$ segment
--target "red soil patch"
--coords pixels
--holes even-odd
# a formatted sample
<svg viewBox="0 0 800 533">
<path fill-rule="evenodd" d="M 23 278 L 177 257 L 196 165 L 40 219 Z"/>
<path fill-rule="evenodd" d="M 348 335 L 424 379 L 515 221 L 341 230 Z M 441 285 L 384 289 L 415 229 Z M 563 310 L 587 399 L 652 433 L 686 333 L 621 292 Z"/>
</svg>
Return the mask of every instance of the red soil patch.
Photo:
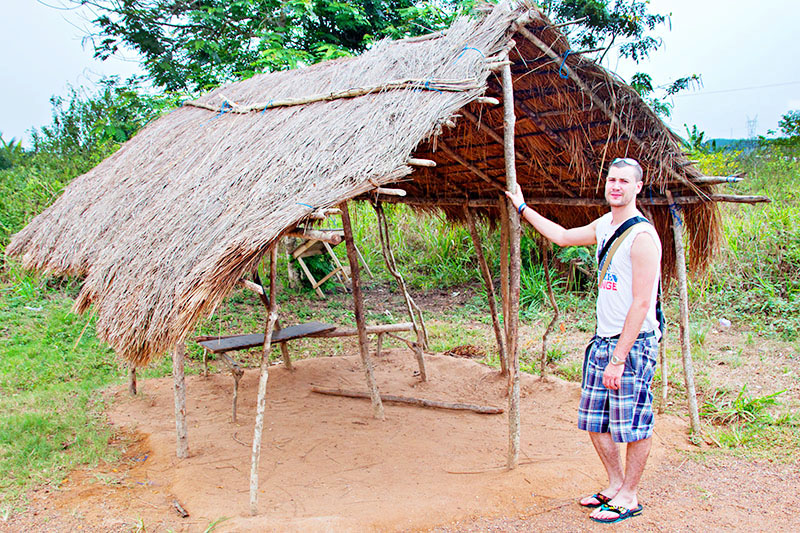
<svg viewBox="0 0 800 533">
<path fill-rule="evenodd" d="M 507 417 L 386 404 L 386 421 L 372 419 L 369 401 L 320 395 L 309 391 L 312 385 L 364 390 L 364 376 L 356 357 L 298 360 L 292 373 L 279 366 L 271 366 L 260 472 L 259 516 L 251 517 L 248 508 L 250 452 L 258 374 L 250 369 L 241 381 L 238 425 L 230 422 L 231 377 L 226 374 L 187 378 L 190 458 L 176 460 L 171 379 L 142 382 L 139 396 L 131 399 L 122 389 L 111 393 L 115 400 L 110 412 L 111 422 L 136 436 L 122 461 L 107 468 L 73 473 L 61 489 L 51 494 L 40 490 L 32 495 L 31 512 L 0 524 L 12 531 L 129 531 L 140 523 L 149 531 L 204 531 L 211 522 L 228 516 L 214 531 L 352 531 L 425 529 L 448 523 L 457 529 L 507 528 L 490 522 L 501 517 L 531 516 L 548 511 L 569 513 L 579 525 L 589 525 L 574 501 L 602 487 L 605 476 L 586 435 L 576 429 L 577 384 L 522 375 L 522 430 L 520 466 L 511 472 L 504 469 L 507 442 Z M 495 370 L 463 358 L 428 356 L 430 382 L 420 383 L 414 373 L 417 364 L 409 350 L 387 350 L 376 363 L 376 377 L 383 393 L 439 400 L 506 407 L 505 383 Z M 671 450 L 685 445 L 685 424 L 675 417 L 659 416 L 646 481 L 674 469 Z M 171 504 L 177 499 L 191 516 L 181 519 Z M 508 529 L 528 530 L 518 524 Z"/>
</svg>

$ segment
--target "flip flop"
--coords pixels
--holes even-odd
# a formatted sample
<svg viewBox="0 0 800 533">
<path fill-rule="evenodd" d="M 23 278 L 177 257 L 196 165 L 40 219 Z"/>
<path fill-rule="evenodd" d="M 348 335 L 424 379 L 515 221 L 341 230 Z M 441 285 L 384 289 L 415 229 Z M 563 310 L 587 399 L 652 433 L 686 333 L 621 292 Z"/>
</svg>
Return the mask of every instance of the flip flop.
<svg viewBox="0 0 800 533">
<path fill-rule="evenodd" d="M 583 504 L 579 502 L 582 507 L 589 508 L 593 509 L 601 506 L 606 504 L 613 499 L 599 492 L 589 497 L 596 499 L 600 503 Z"/>
<path fill-rule="evenodd" d="M 617 516 L 612 518 L 597 518 L 590 516 L 591 519 L 597 522 L 610 524 L 619 522 L 628 518 L 635 517 L 642 513 L 643 507 L 640 503 L 635 509 L 628 509 L 624 507 L 607 505 L 606 503 L 601 506 L 601 511 L 609 511 L 617 514 Z"/>
</svg>

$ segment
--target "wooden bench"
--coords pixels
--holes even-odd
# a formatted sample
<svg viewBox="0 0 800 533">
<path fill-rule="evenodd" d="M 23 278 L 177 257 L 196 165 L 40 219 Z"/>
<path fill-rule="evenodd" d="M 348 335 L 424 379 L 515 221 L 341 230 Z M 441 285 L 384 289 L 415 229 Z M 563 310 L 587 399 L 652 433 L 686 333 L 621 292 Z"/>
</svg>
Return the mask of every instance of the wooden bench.
<svg viewBox="0 0 800 533">
<path fill-rule="evenodd" d="M 195 339 L 198 344 L 204 348 L 204 375 L 208 376 L 207 357 L 209 352 L 217 354 L 230 367 L 234 382 L 232 404 L 232 420 L 236 423 L 237 415 L 238 383 L 245 372 L 239 363 L 227 354 L 227 352 L 262 347 L 264 343 L 264 334 L 245 334 L 243 335 L 215 336 L 200 336 Z M 314 321 L 287 327 L 274 332 L 270 344 L 280 343 L 283 347 L 288 341 L 303 338 L 325 338 L 351 336 L 355 336 L 359 334 L 356 328 L 346 328 Z M 414 343 L 392 333 L 414 330 L 413 322 L 407 323 L 367 326 L 367 334 L 374 334 L 378 336 L 377 347 L 377 356 L 380 356 L 383 336 L 388 335 L 404 342 L 414 349 Z M 284 357 L 288 358 L 288 351 L 284 351 Z"/>
</svg>

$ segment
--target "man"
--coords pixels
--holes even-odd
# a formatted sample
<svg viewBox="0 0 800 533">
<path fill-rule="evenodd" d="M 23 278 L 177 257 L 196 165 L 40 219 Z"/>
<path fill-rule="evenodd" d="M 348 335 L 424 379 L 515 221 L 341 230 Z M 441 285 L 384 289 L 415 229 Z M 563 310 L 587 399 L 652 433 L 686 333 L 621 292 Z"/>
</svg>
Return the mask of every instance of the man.
<svg viewBox="0 0 800 533">
<path fill-rule="evenodd" d="M 661 247 L 658 235 L 650 223 L 638 223 L 621 241 L 599 286 L 597 305 L 597 332 L 587 350 L 579 411 L 579 428 L 587 431 L 608 475 L 609 485 L 598 493 L 580 500 L 580 505 L 595 509 L 590 516 L 594 521 L 613 523 L 640 514 L 643 509 L 637 498 L 637 488 L 650 450 L 653 421 L 651 383 L 655 369 L 658 340 L 661 334 L 655 308 L 660 270 Z M 643 170 L 635 159 L 618 158 L 611 163 L 605 183 L 605 197 L 611 209 L 607 214 L 585 226 L 567 229 L 544 217 L 526 205 L 521 191 L 505 192 L 521 215 L 543 235 L 560 246 L 598 244 L 598 253 L 619 227 L 629 219 L 640 215 L 634 200 L 643 187 Z M 625 467 L 621 463 L 618 443 L 627 443 Z"/>
</svg>

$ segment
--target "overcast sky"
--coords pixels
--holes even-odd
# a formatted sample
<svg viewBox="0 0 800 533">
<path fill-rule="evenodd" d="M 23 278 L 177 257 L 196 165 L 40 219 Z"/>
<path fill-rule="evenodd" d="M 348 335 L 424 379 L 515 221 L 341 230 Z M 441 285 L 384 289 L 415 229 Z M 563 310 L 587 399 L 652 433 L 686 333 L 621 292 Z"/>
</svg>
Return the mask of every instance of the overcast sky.
<svg viewBox="0 0 800 533">
<path fill-rule="evenodd" d="M 703 88 L 675 96 L 673 116 L 667 121 L 677 133 L 686 135 L 682 124 L 695 125 L 706 132 L 706 137 L 748 137 L 748 119 L 756 134 L 766 134 L 768 129 L 777 129 L 777 122 L 786 111 L 800 108 L 800 49 L 796 36 L 800 29 L 800 3 L 796 0 L 765 0 L 748 4 L 746 9 L 729 0 L 651 0 L 651 12 L 671 13 L 671 31 L 666 26 L 657 30 L 664 44 L 649 60 L 637 66 L 608 60 L 605 66 L 616 71 L 626 80 L 638 69 L 651 74 L 656 85 L 666 84 L 678 77 L 696 73 L 702 76 Z M 51 113 L 50 96 L 66 94 L 67 85 L 89 86 L 103 75 L 117 74 L 125 78 L 139 70 L 133 57 L 102 62 L 93 59 L 91 43 L 81 43 L 88 25 L 79 12 L 52 9 L 41 2 L 60 6 L 61 0 L 4 0 L 3 15 L 0 19 L 0 48 L 3 52 L 0 73 L 0 131 L 6 140 L 23 137 L 31 127 L 40 127 L 49 123 Z"/>
</svg>

